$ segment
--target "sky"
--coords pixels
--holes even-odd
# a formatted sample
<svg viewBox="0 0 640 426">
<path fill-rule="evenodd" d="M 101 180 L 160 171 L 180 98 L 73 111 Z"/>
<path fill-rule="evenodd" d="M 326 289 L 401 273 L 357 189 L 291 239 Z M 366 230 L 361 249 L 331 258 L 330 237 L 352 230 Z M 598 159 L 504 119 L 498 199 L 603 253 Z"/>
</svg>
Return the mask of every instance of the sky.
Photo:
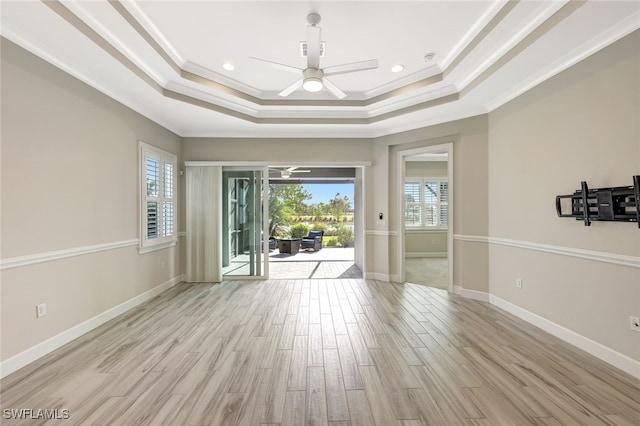
<svg viewBox="0 0 640 426">
<path fill-rule="evenodd" d="M 313 195 L 313 199 L 306 202 L 308 204 L 316 204 L 320 202 L 328 203 L 338 193 L 340 193 L 341 198 L 347 195 L 352 204 L 354 197 L 354 183 L 349 184 L 303 184 L 303 188 Z"/>
</svg>

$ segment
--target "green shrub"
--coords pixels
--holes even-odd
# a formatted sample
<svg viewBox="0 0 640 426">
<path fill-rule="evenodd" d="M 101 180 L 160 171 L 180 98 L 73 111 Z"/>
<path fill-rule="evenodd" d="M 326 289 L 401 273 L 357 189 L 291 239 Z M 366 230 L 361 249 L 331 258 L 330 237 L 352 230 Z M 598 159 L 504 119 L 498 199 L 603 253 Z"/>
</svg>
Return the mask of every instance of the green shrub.
<svg viewBox="0 0 640 426">
<path fill-rule="evenodd" d="M 336 236 L 330 236 L 328 237 L 324 237 L 323 240 L 323 246 L 326 247 L 337 247 L 338 243 L 337 238 Z"/>
<path fill-rule="evenodd" d="M 308 235 L 310 230 L 309 226 L 303 223 L 297 223 L 291 227 L 291 238 L 300 238 L 304 237 Z"/>
<path fill-rule="evenodd" d="M 349 247 L 353 245 L 354 241 L 354 233 L 350 227 L 339 226 L 337 232 L 337 241 L 341 247 Z"/>
<path fill-rule="evenodd" d="M 317 231 L 325 231 L 326 234 L 327 226 L 327 225 L 321 222 L 315 222 L 312 227 L 312 230 Z"/>
</svg>

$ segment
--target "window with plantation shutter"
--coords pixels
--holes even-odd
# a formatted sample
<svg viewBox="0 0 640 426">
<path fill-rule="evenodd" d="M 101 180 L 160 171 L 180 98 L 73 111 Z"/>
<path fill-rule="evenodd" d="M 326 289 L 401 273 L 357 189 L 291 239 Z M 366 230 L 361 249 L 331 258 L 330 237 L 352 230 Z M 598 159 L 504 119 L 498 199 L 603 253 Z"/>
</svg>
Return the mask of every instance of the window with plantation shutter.
<svg viewBox="0 0 640 426">
<path fill-rule="evenodd" d="M 448 183 L 446 178 L 410 178 L 405 181 L 404 193 L 405 201 L 405 226 L 408 228 L 420 228 L 424 229 L 437 228 L 448 228 Z"/>
<path fill-rule="evenodd" d="M 177 239 L 175 227 L 176 222 L 175 213 L 175 174 L 177 166 L 177 160 L 175 155 L 159 149 L 140 141 L 141 175 L 141 222 L 140 249 L 141 253 L 174 245 Z"/>
<path fill-rule="evenodd" d="M 422 222 L 422 209 L 420 191 L 421 184 L 418 180 L 417 182 L 405 182 L 404 194 L 405 200 L 405 223 L 409 226 L 421 226 Z"/>
</svg>

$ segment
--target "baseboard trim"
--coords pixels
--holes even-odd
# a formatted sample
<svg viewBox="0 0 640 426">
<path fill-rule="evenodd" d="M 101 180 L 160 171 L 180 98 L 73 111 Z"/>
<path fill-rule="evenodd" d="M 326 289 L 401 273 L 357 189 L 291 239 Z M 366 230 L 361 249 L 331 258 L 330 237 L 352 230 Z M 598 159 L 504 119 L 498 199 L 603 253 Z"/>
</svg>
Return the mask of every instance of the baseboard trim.
<svg viewBox="0 0 640 426">
<path fill-rule="evenodd" d="M 405 252 L 405 257 L 408 258 L 447 258 L 447 252 L 414 252 L 408 253 L 410 252 Z"/>
<path fill-rule="evenodd" d="M 490 295 L 490 303 L 557 337 L 566 342 L 618 368 L 635 377 L 640 379 L 640 362 L 564 327 L 518 306 L 499 297 L 494 295 Z"/>
<path fill-rule="evenodd" d="M 480 301 L 486 302 L 490 302 L 490 297 L 489 293 L 474 290 L 466 289 L 461 286 L 454 285 L 453 291 L 454 293 L 463 297 Z"/>
<path fill-rule="evenodd" d="M 390 276 L 389 274 L 385 274 L 374 272 L 366 272 L 364 275 L 365 279 L 375 280 L 380 281 L 390 282 Z"/>
<path fill-rule="evenodd" d="M 0 363 L 0 379 L 22 368 L 57 349 L 127 311 L 151 299 L 182 281 L 184 276 L 180 275 L 114 307 L 61 333 L 46 340 Z"/>
</svg>

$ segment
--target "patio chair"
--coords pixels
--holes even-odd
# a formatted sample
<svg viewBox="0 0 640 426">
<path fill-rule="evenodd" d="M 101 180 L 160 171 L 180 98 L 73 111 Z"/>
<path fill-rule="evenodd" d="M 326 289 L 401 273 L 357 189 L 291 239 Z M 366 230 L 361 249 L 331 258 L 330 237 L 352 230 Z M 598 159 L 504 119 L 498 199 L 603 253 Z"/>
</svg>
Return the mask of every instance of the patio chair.
<svg viewBox="0 0 640 426">
<path fill-rule="evenodd" d="M 301 249 L 312 249 L 315 251 L 319 251 L 322 247 L 322 242 L 324 231 L 321 230 L 317 231 L 310 231 L 308 236 L 302 238 L 301 243 Z"/>
<path fill-rule="evenodd" d="M 276 250 L 275 249 L 277 245 L 277 241 L 275 237 L 269 237 L 269 251 L 274 250 Z M 261 241 L 263 241 L 263 233 L 261 233 Z"/>
</svg>

